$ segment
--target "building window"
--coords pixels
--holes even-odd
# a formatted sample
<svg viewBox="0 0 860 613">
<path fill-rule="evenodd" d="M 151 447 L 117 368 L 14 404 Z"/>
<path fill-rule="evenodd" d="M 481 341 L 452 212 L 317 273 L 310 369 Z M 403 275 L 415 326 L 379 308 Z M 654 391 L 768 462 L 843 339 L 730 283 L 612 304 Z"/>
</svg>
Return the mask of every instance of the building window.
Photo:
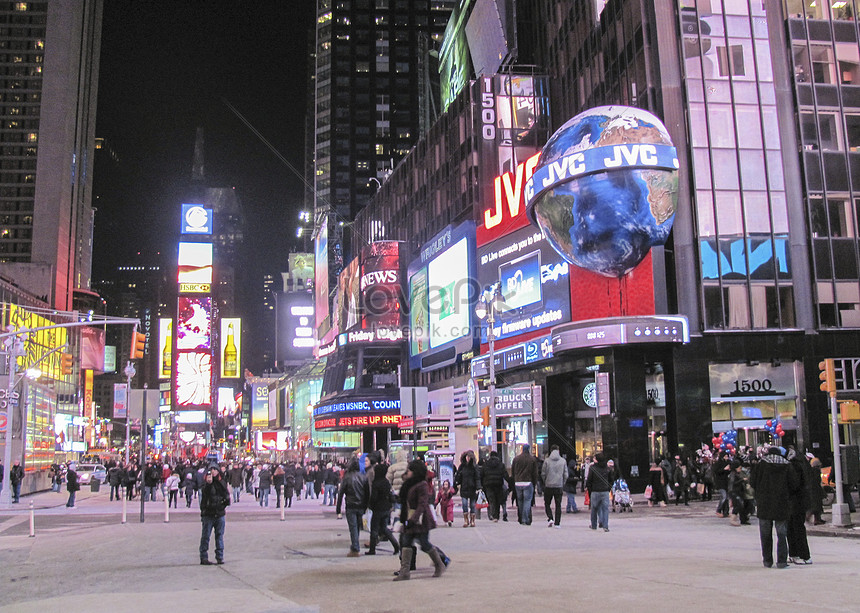
<svg viewBox="0 0 860 613">
<path fill-rule="evenodd" d="M 720 76 L 745 76 L 744 57 L 744 50 L 742 45 L 731 45 L 727 47 L 717 47 L 718 64 Z"/>
</svg>

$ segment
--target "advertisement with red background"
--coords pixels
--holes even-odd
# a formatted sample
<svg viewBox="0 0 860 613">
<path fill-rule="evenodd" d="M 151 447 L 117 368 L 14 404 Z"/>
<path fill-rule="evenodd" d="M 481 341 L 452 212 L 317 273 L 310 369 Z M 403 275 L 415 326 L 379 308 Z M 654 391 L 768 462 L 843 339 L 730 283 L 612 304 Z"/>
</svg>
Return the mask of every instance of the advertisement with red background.
<svg viewBox="0 0 860 613">
<path fill-rule="evenodd" d="M 399 328 L 402 322 L 402 298 L 404 294 L 401 285 L 403 274 L 400 255 L 400 243 L 396 241 L 378 241 L 363 247 L 361 253 L 361 274 L 359 282 L 360 297 L 362 314 L 361 325 L 362 329 L 374 329 L 378 327 Z"/>
</svg>

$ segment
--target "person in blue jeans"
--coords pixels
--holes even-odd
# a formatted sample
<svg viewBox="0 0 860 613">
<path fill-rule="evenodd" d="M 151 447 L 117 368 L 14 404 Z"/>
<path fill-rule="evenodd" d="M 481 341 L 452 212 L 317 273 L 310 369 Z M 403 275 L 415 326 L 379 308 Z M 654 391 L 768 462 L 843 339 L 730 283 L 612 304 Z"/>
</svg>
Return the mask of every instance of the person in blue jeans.
<svg viewBox="0 0 860 613">
<path fill-rule="evenodd" d="M 359 540 L 362 516 L 366 512 L 370 493 L 366 475 L 360 471 L 358 457 L 353 457 L 349 463 L 340 485 L 337 496 L 336 508 L 337 518 L 342 519 L 341 509 L 345 497 L 346 501 L 346 518 L 350 535 L 350 548 L 347 557 L 358 557 L 360 553 Z"/>
<path fill-rule="evenodd" d="M 586 483 L 586 489 L 589 494 L 591 510 L 590 527 L 594 531 L 600 526 L 605 532 L 609 532 L 609 492 L 611 488 L 611 480 L 606 458 L 603 453 L 597 453 L 595 457 L 595 462 L 590 466 Z"/>
<path fill-rule="evenodd" d="M 513 459 L 511 467 L 511 477 L 514 482 L 517 504 L 518 520 L 520 524 L 530 525 L 532 520 L 532 504 L 534 496 L 534 489 L 538 479 L 537 459 L 531 454 L 531 446 L 527 444 L 522 446 L 522 452 Z"/>
<path fill-rule="evenodd" d="M 213 530 L 215 534 L 215 555 L 217 564 L 224 564 L 224 536 L 226 520 L 226 507 L 230 505 L 231 496 L 217 466 L 212 466 L 204 478 L 204 483 L 200 493 L 200 503 L 202 530 L 199 548 L 200 565 L 211 565 L 208 556 L 210 537 Z"/>
</svg>

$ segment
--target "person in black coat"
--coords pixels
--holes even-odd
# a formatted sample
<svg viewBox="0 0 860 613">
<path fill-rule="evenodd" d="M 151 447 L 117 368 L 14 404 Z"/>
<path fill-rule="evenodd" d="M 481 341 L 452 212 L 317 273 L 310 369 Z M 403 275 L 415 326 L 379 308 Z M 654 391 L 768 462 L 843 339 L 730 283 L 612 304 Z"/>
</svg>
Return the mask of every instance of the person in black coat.
<svg viewBox="0 0 860 613">
<path fill-rule="evenodd" d="M 369 508 L 372 513 L 370 525 L 370 548 L 365 555 L 375 555 L 380 533 L 393 545 L 395 555 L 399 553 L 400 549 L 398 542 L 389 527 L 393 493 L 390 483 L 386 477 L 387 465 L 383 464 L 376 464 L 373 468 L 373 480 L 370 486 Z"/>
<path fill-rule="evenodd" d="M 202 528 L 199 550 L 201 565 L 211 565 L 208 555 L 210 536 L 214 528 L 215 538 L 215 555 L 217 564 L 224 564 L 224 536 L 226 520 L 226 507 L 230 505 L 231 496 L 226 485 L 222 479 L 221 473 L 217 466 L 212 466 L 204 478 L 204 484 L 200 491 L 200 505 Z"/>
<path fill-rule="evenodd" d="M 755 494 L 759 524 L 763 564 L 769 568 L 773 566 L 773 531 L 777 533 L 777 568 L 788 568 L 787 526 L 790 515 L 790 501 L 791 493 L 800 487 L 799 479 L 779 447 L 770 447 L 767 452 L 753 468 L 751 481 Z"/>
<path fill-rule="evenodd" d="M 789 554 L 789 561 L 796 564 L 811 564 L 811 558 L 805 526 L 807 513 L 811 508 L 808 489 L 806 483 L 805 458 L 798 456 L 794 447 L 789 447 L 787 457 L 791 469 L 795 474 L 799 486 L 790 492 L 790 514 L 787 526 L 787 535 Z"/>
<path fill-rule="evenodd" d="M 73 508 L 75 507 L 75 502 L 76 492 L 79 491 L 80 487 L 76 470 L 76 464 L 72 461 L 69 465 L 66 477 L 67 481 L 67 491 L 69 492 L 69 496 L 66 507 Z"/>
<path fill-rule="evenodd" d="M 490 452 L 489 456 L 483 464 L 481 475 L 481 483 L 487 498 L 488 508 L 488 516 L 491 521 L 498 522 L 500 518 L 500 505 L 505 505 L 504 488 L 504 483 L 507 476 L 506 467 L 498 457 L 498 453 L 495 450 Z"/>
<path fill-rule="evenodd" d="M 475 527 L 475 523 L 477 496 L 477 491 L 482 489 L 480 475 L 475 460 L 475 456 L 473 450 L 468 450 L 462 454 L 460 464 L 455 474 L 454 483 L 455 491 L 459 491 L 461 499 L 464 516 L 464 528 L 469 527 Z"/>
</svg>

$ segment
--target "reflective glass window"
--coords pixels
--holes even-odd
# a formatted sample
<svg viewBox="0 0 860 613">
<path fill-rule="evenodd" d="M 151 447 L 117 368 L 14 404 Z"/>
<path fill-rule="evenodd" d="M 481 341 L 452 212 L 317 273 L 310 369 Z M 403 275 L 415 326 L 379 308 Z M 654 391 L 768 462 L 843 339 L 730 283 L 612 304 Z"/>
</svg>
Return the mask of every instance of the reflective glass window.
<svg viewBox="0 0 860 613">
<path fill-rule="evenodd" d="M 714 185 L 715 189 L 739 189 L 737 149 L 712 149 L 713 161 Z"/>
</svg>

